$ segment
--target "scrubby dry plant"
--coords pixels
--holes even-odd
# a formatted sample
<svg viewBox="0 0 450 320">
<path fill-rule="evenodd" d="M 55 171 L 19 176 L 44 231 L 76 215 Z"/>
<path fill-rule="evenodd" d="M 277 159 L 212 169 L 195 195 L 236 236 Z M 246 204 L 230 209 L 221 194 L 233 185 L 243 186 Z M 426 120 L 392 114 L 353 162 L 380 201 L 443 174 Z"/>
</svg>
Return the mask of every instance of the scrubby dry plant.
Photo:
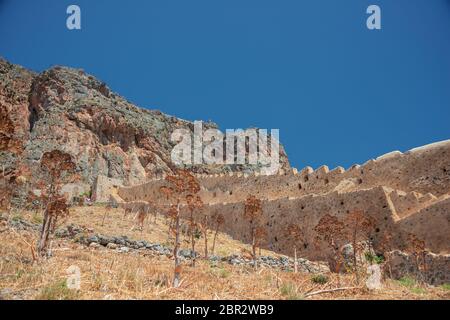
<svg viewBox="0 0 450 320">
<path fill-rule="evenodd" d="M 103 226 L 105 221 L 106 217 L 111 210 L 113 206 L 112 205 L 109 201 L 104 208 L 104 213 L 101 225 Z"/>
<path fill-rule="evenodd" d="M 200 230 L 204 238 L 204 258 L 207 259 L 208 257 L 208 236 L 209 226 L 208 228 L 209 222 L 209 216 L 205 214 L 202 218 L 200 224 L 199 223 Z"/>
<path fill-rule="evenodd" d="M 47 255 L 48 243 L 49 235 L 55 228 L 58 218 L 66 216 L 69 212 L 66 198 L 60 194 L 61 188 L 63 182 L 70 179 L 75 170 L 75 165 L 70 155 L 58 150 L 48 152 L 44 153 L 41 159 L 41 169 L 47 174 L 48 184 L 45 190 L 44 190 L 42 198 L 45 205 L 44 218 L 38 245 L 38 253 L 42 256 Z"/>
<path fill-rule="evenodd" d="M 212 247 L 211 251 L 214 256 L 216 242 L 220 226 L 225 222 L 225 219 L 223 215 L 224 214 L 216 213 L 213 218 L 213 219 L 215 223 L 215 230 Z"/>
<path fill-rule="evenodd" d="M 324 241 L 327 245 L 329 250 L 328 259 L 330 270 L 334 272 L 339 273 L 343 263 L 341 255 L 339 250 L 343 241 L 345 241 L 345 226 L 343 222 L 339 220 L 336 216 L 331 216 L 330 214 L 326 214 L 320 219 L 318 223 L 314 229 L 317 234 L 316 239 L 316 245 L 320 248 L 320 242 Z"/>
<path fill-rule="evenodd" d="M 254 263 L 254 267 L 257 268 L 257 255 L 256 251 L 257 247 L 261 245 L 262 240 L 266 237 L 267 234 L 264 228 L 260 226 L 260 222 L 262 214 L 262 201 L 251 194 L 245 201 L 244 212 L 244 218 L 249 221 L 250 229 L 250 234 L 252 246 L 252 254 Z"/>
<path fill-rule="evenodd" d="M 25 209 L 27 204 L 27 196 L 29 192 L 29 178 L 31 175 L 30 169 L 26 166 L 19 163 L 16 168 L 5 170 L 4 165 L 2 168 L 2 173 L 0 177 L 0 209 L 6 210 L 8 218 L 11 214 L 13 207 L 13 197 L 15 201 L 14 207 L 20 207 L 20 209 Z M 24 198 L 19 196 L 21 192 L 17 192 L 20 188 L 26 196 Z"/>
<path fill-rule="evenodd" d="M 169 210 L 167 214 L 174 222 L 170 227 L 170 232 L 174 235 L 175 239 L 173 252 L 174 260 L 174 275 L 172 283 L 172 286 L 176 288 L 180 285 L 181 277 L 181 272 L 182 268 L 178 254 L 180 245 L 180 214 L 179 209 L 180 209 L 179 205 L 172 205 Z"/>
<path fill-rule="evenodd" d="M 297 249 L 297 244 L 300 243 L 304 243 L 304 239 L 302 235 L 300 227 L 296 224 L 290 224 L 287 229 L 287 237 L 289 237 L 293 239 L 294 245 L 294 272 L 297 273 L 298 271 Z"/>
<path fill-rule="evenodd" d="M 427 271 L 426 258 L 426 246 L 425 241 L 419 238 L 414 234 L 407 234 L 407 243 L 406 252 L 412 255 L 414 259 L 419 274 L 423 276 L 423 274 Z"/>
<path fill-rule="evenodd" d="M 166 198 L 170 207 L 168 215 L 174 223 L 171 228 L 170 228 L 175 237 L 175 241 L 173 253 L 175 265 L 173 283 L 173 287 L 179 287 L 181 279 L 181 266 L 178 254 L 180 243 L 180 208 L 182 204 L 187 205 L 188 198 L 196 197 L 200 189 L 200 184 L 193 174 L 186 170 L 180 170 L 182 169 L 176 171 L 174 175 L 168 175 L 165 179 L 167 185 L 160 188 L 160 191 Z"/>
<path fill-rule="evenodd" d="M 190 214 L 189 217 L 189 231 L 191 246 L 191 255 L 192 253 L 191 262 L 192 266 L 195 267 L 196 260 L 195 249 L 196 240 L 199 235 L 201 231 L 201 226 L 199 222 L 197 222 L 196 215 L 193 213 L 197 210 L 201 210 L 204 204 L 199 196 L 187 195 L 186 200 L 187 206 Z"/>
<path fill-rule="evenodd" d="M 125 220 L 127 216 L 132 214 L 133 208 L 131 207 L 125 207 L 124 210 L 123 220 Z"/>
<path fill-rule="evenodd" d="M 358 261 L 357 257 L 366 247 L 371 248 L 371 242 L 370 237 L 373 232 L 375 228 L 375 222 L 373 218 L 367 215 L 365 215 L 363 211 L 359 210 L 355 210 L 347 214 L 344 221 L 346 225 L 348 230 L 345 234 L 352 245 L 352 249 L 353 270 L 355 273 L 357 282 L 359 283 Z"/>
<path fill-rule="evenodd" d="M 170 206 L 170 201 L 174 193 L 174 189 L 168 186 L 161 186 L 159 190 L 166 200 L 169 206 L 169 210 L 167 210 L 167 212 L 166 216 L 168 219 L 166 220 L 167 224 L 169 227 L 167 232 L 168 240 L 169 240 L 171 235 L 173 226 L 176 216 L 170 214 L 172 209 L 172 206 Z"/>
<path fill-rule="evenodd" d="M 10 187 L 6 185 L 6 183 L 0 187 L 0 209 L 4 210 L 7 212 L 7 216 L 9 217 L 11 210 L 11 204 L 12 192 Z M 2 182 L 6 182 L 6 180 L 2 179 Z"/>
<path fill-rule="evenodd" d="M 145 220 L 148 214 L 147 208 L 138 208 L 138 211 L 135 218 L 136 220 L 137 226 L 140 231 L 143 231 L 144 227 Z"/>
</svg>

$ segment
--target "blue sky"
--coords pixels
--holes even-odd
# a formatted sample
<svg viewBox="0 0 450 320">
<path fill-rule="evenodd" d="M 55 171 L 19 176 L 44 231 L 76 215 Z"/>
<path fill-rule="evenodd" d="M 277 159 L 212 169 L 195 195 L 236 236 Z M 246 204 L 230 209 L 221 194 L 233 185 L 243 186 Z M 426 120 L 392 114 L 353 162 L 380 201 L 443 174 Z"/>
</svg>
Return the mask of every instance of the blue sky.
<svg viewBox="0 0 450 320">
<path fill-rule="evenodd" d="M 348 167 L 393 150 L 404 151 L 416 146 L 450 138 L 450 0 L 279 0 L 152 0 L 148 1 L 78 0 L 54 0 L 36 1 L 0 0 L 0 56 L 34 70 L 41 71 L 55 64 L 81 68 L 104 81 L 115 91 L 141 107 L 158 109 L 166 113 L 190 120 L 213 120 L 223 129 L 255 126 L 280 129 L 280 138 L 286 149 L 293 166 L 301 168 L 307 165 L 317 167 L 323 164 Z M 82 13 L 82 31 L 69 31 L 66 27 L 66 7 L 71 4 L 80 5 Z M 371 31 L 366 28 L 366 8 L 371 4 L 380 5 L 382 12 L 382 31 Z"/>
</svg>

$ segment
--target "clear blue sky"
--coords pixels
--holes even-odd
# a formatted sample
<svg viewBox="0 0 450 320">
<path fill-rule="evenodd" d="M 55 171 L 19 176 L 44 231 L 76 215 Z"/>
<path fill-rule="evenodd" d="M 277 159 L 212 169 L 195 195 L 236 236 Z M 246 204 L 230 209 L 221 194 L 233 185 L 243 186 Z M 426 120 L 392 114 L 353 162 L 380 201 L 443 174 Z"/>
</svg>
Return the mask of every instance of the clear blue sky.
<svg viewBox="0 0 450 320">
<path fill-rule="evenodd" d="M 323 164 L 349 166 L 393 150 L 404 151 L 413 147 L 450 138 L 450 0 L 270 0 L 131 0 L 125 1 L 101 0 L 57 0 L 35 1 L 0 0 L 0 56 L 38 72 L 56 64 L 81 68 L 106 82 L 112 89 L 141 107 L 153 108 L 190 120 L 213 120 L 223 129 L 256 126 L 263 128 L 280 128 L 280 140 L 285 146 L 293 166 L 300 168 L 306 165 L 317 167 Z M 369 31 L 366 27 L 366 7 L 376 3 L 382 8 L 382 31 Z M 82 11 L 82 31 L 66 30 L 66 9 L 69 4 L 78 4 Z"/>
</svg>

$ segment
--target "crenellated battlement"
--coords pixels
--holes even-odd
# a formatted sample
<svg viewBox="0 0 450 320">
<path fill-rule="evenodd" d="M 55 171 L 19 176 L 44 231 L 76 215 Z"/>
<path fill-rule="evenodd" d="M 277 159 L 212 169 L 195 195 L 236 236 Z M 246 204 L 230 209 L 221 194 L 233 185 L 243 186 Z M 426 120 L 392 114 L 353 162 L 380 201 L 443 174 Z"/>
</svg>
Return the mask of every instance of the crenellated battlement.
<svg viewBox="0 0 450 320">
<path fill-rule="evenodd" d="M 201 174 L 196 175 L 202 186 L 201 195 L 205 203 L 238 202 L 246 198 L 251 194 L 264 199 L 274 199 L 282 197 L 298 197 L 310 194 L 324 194 L 336 191 L 341 192 L 346 192 L 379 186 L 385 186 L 393 189 L 408 192 L 430 193 L 439 196 L 448 192 L 450 184 L 450 177 L 446 168 L 450 168 L 450 140 L 424 147 L 413 149 L 403 154 L 397 151 L 389 153 L 368 161 L 362 165 L 354 165 L 346 171 L 343 167 L 338 167 L 331 170 L 325 165 L 314 170 L 308 166 L 299 171 L 295 168 L 288 171 L 281 170 L 274 175 L 235 173 L 207 175 Z M 141 184 L 129 187 L 120 187 L 118 192 L 121 197 L 130 200 L 144 199 L 148 201 L 156 201 L 160 197 L 159 188 L 165 183 L 164 176 Z"/>
</svg>

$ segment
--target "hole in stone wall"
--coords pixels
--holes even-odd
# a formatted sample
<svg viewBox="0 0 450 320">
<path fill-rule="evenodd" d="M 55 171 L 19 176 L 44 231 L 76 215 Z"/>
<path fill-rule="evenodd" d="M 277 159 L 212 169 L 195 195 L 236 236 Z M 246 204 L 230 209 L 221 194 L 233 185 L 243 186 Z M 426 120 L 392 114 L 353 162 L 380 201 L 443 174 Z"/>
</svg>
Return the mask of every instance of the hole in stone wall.
<svg viewBox="0 0 450 320">
<path fill-rule="evenodd" d="M 375 232 L 378 233 L 380 232 L 380 229 L 378 228 L 376 228 Z"/>
<path fill-rule="evenodd" d="M 325 184 L 329 184 L 329 180 L 327 179 L 325 179 Z"/>
<path fill-rule="evenodd" d="M 300 190 L 302 189 L 302 185 L 300 184 L 298 184 L 299 191 Z"/>
<path fill-rule="evenodd" d="M 278 242 L 278 238 L 276 237 L 274 238 L 275 242 Z"/>
<path fill-rule="evenodd" d="M 229 195 L 233 195 L 233 192 L 231 191 L 230 190 Z"/>
<path fill-rule="evenodd" d="M 304 179 L 305 182 L 309 181 L 309 177 L 307 176 L 305 176 Z"/>
<path fill-rule="evenodd" d="M 301 206 L 302 211 L 305 207 L 303 206 Z"/>
<path fill-rule="evenodd" d="M 442 169 L 445 174 L 447 171 L 447 170 L 448 169 L 444 168 Z"/>
<path fill-rule="evenodd" d="M 363 180 L 359 178 L 358 181 L 359 184 L 362 184 L 363 182 Z"/>
<path fill-rule="evenodd" d="M 214 199 L 217 195 L 217 193 L 215 191 L 213 194 Z"/>
<path fill-rule="evenodd" d="M 342 201 L 339 203 L 342 205 L 344 205 L 344 202 Z"/>
</svg>

